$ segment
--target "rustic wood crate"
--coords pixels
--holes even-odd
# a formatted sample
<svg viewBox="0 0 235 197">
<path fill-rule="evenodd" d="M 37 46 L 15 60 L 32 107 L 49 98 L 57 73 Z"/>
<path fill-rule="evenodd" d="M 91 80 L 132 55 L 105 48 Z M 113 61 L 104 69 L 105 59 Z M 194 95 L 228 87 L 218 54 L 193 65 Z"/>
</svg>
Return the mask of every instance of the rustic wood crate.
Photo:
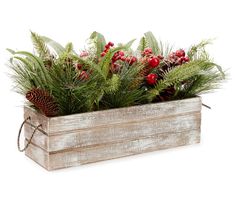
<svg viewBox="0 0 235 197">
<path fill-rule="evenodd" d="M 27 122 L 25 126 L 25 138 L 27 143 L 34 129 L 37 125 L 42 124 L 42 127 L 35 134 L 26 152 L 26 155 L 48 170 L 52 170 L 57 169 L 74 166 L 136 154 L 180 146 L 198 143 L 200 142 L 201 108 L 201 97 L 195 97 L 193 98 L 138 106 L 100 111 L 64 116 L 48 118 L 30 108 L 25 107 L 25 118 L 31 116 L 31 122 Z"/>
</svg>

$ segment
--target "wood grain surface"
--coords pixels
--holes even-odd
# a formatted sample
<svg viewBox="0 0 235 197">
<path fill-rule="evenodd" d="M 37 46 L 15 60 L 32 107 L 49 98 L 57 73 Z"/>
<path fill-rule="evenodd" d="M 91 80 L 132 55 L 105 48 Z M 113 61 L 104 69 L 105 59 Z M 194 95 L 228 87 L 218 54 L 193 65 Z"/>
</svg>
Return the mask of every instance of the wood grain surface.
<svg viewBox="0 0 235 197">
<path fill-rule="evenodd" d="M 30 137 L 33 130 L 38 124 L 43 124 L 42 129 L 35 134 L 31 144 L 25 154 L 48 170 L 52 170 L 110 159 L 131 155 L 157 150 L 165 149 L 185 145 L 199 143 L 200 139 L 201 113 L 201 100 L 199 96 L 195 98 L 152 104 L 116 109 L 79 114 L 50 118 L 48 118 L 29 108 L 25 108 L 25 117 L 30 116 L 32 121 L 25 125 L 25 137 L 27 141 Z"/>
</svg>

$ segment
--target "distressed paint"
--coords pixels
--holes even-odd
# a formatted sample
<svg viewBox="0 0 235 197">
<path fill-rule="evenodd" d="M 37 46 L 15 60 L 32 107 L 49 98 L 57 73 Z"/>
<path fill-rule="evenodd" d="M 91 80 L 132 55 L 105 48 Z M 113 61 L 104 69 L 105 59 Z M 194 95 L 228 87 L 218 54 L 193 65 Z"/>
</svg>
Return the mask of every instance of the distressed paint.
<svg viewBox="0 0 235 197">
<path fill-rule="evenodd" d="M 28 123 L 25 127 L 25 134 L 26 140 L 29 139 L 34 127 L 38 124 L 43 124 L 42 129 L 36 133 L 31 144 L 25 154 L 47 169 L 51 170 L 116 158 L 136 154 L 179 146 L 198 143 L 200 142 L 201 108 L 201 100 L 199 96 L 195 98 L 138 106 L 79 114 L 50 118 L 44 116 L 29 108 L 25 108 L 25 117 L 31 116 L 31 125 Z"/>
</svg>

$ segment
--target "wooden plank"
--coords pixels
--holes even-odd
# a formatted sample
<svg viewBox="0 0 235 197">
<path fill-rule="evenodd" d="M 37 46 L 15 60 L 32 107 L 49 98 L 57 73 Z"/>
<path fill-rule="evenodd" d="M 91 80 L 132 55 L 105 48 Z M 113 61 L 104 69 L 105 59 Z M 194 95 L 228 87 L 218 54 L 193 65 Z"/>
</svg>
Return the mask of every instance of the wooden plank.
<svg viewBox="0 0 235 197">
<path fill-rule="evenodd" d="M 26 139 L 29 139 L 34 129 L 38 124 L 42 124 L 42 129 L 35 134 L 32 143 L 26 151 L 26 155 L 47 169 L 51 170 L 94 162 L 121 157 L 136 154 L 190 144 L 200 143 L 201 100 L 199 96 L 195 98 L 138 106 L 86 113 L 50 118 L 48 118 L 29 108 L 25 108 L 25 118 L 30 116 L 32 120 L 25 125 L 25 133 Z"/>
<path fill-rule="evenodd" d="M 36 145 L 49 152 L 49 137 L 46 133 L 39 130 L 38 129 L 35 133 L 33 139 L 32 137 L 32 142 Z M 35 127 L 29 124 L 25 124 L 24 127 L 24 134 L 26 139 L 28 140 L 30 139 L 35 128 Z"/>
<path fill-rule="evenodd" d="M 79 130 L 75 130 L 69 133 L 54 135 L 49 137 L 41 132 L 36 132 L 32 142 L 38 146 L 49 152 L 54 151 L 58 151 L 66 149 L 96 145 L 118 142 L 136 139 L 155 135 L 159 133 L 164 133 L 179 132 L 197 129 L 201 128 L 200 127 L 200 119 L 201 117 L 199 112 L 195 112 L 174 116 L 170 116 L 163 118 L 154 119 L 146 120 L 142 122 L 133 122 L 122 124 L 109 125 L 87 129 Z M 32 134 L 33 130 L 29 125 L 26 125 L 25 130 L 25 135 L 28 140 Z"/>
<path fill-rule="evenodd" d="M 41 160 L 45 159 L 47 152 L 36 146 L 32 144 L 29 147 L 27 155 L 32 158 L 38 163 L 45 166 L 49 170 L 53 170 L 62 168 L 75 166 L 90 163 L 111 159 L 132 155 L 153 151 L 171 148 L 179 146 L 194 144 L 200 142 L 200 130 L 196 129 L 198 130 L 187 131 L 179 133 L 163 133 L 155 135 L 150 137 L 110 144 L 95 146 L 84 148 L 79 148 L 69 151 L 50 153 L 48 167 L 45 163 L 41 164 Z M 43 150 L 44 154 L 40 154 Z M 40 160 L 39 157 L 43 157 Z M 40 155 L 38 156 L 38 152 Z"/>
<path fill-rule="evenodd" d="M 199 112 L 201 109 L 201 97 L 195 97 L 188 99 L 173 101 L 165 102 L 161 103 L 149 104 L 138 106 L 100 111 L 78 114 L 58 117 L 54 117 L 49 119 L 49 130 L 50 131 L 46 130 L 49 134 L 53 134 L 58 132 L 69 131 L 80 129 L 96 127 L 111 124 L 123 123 L 135 121 L 142 121 L 148 119 L 158 118 L 162 117 L 166 117 L 170 115 L 174 115 L 191 112 Z"/>
<path fill-rule="evenodd" d="M 37 163 L 43 167 L 48 170 L 49 168 L 50 163 L 49 162 L 49 153 L 39 147 L 36 146 L 31 143 L 27 149 L 26 148 L 25 155 L 27 156 Z M 26 139 L 25 143 L 29 142 Z"/>
<path fill-rule="evenodd" d="M 30 124 L 35 125 L 33 126 L 37 126 L 41 124 L 42 124 L 42 127 L 40 127 L 40 131 L 41 130 L 47 133 L 49 132 L 49 118 L 45 116 L 33 109 L 25 106 L 24 109 L 24 117 L 25 119 L 30 116 L 31 119 L 28 121 L 26 121 Z"/>
</svg>

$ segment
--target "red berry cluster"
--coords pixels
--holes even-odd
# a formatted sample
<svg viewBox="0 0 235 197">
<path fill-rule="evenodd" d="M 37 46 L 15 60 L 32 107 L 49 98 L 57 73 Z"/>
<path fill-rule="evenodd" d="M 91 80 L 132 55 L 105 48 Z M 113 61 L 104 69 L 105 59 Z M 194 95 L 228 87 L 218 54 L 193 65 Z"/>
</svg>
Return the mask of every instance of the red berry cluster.
<svg viewBox="0 0 235 197">
<path fill-rule="evenodd" d="M 152 68 L 156 68 L 160 63 L 160 61 L 164 58 L 160 55 L 157 56 L 153 55 L 152 50 L 151 48 L 146 48 L 142 53 L 143 58 L 143 62 L 147 62 L 150 67 Z"/>
<path fill-rule="evenodd" d="M 117 72 L 119 71 L 121 66 L 117 63 L 115 63 L 119 60 L 124 61 L 126 60 L 125 55 L 123 51 L 118 51 L 115 53 L 114 54 L 112 58 L 111 71 L 113 72 Z"/>
<path fill-rule="evenodd" d="M 126 60 L 125 55 L 123 51 L 118 51 L 113 55 L 112 59 L 112 63 L 114 63 L 119 60 L 124 61 Z"/>
<path fill-rule="evenodd" d="M 142 56 L 147 56 L 152 55 L 152 49 L 151 48 L 147 48 L 143 50 L 145 51 L 142 52 Z"/>
<path fill-rule="evenodd" d="M 124 63 L 124 61 L 128 63 L 130 65 L 131 65 L 136 62 L 137 62 L 137 58 L 135 56 L 131 56 L 125 57 L 125 53 L 122 51 L 118 51 L 113 55 L 112 62 L 113 63 L 114 63 L 119 60 L 123 61 Z"/>
<path fill-rule="evenodd" d="M 182 49 L 180 49 L 176 51 L 171 53 L 168 58 L 173 64 L 180 65 L 184 63 L 189 62 L 190 58 L 189 60 L 189 57 L 185 56 L 185 51 Z"/>
<path fill-rule="evenodd" d="M 160 62 L 163 58 L 163 56 L 159 55 L 158 56 L 154 55 L 151 48 L 147 48 L 141 53 L 142 57 L 143 57 L 141 61 L 148 66 L 149 70 L 150 72 L 150 70 L 159 66 Z M 152 85 L 156 84 L 158 76 L 158 75 L 154 73 L 151 73 L 146 76 L 146 80 L 147 84 Z"/>
<path fill-rule="evenodd" d="M 78 79 L 83 80 L 87 80 L 89 78 L 89 74 L 86 70 L 82 70 L 83 66 L 83 64 L 78 63 L 74 65 L 75 69 L 78 71 L 79 75 L 78 74 Z"/>
<path fill-rule="evenodd" d="M 137 62 L 137 58 L 134 56 L 130 56 L 126 57 L 126 60 L 125 61 L 130 65 L 131 65 L 136 62 Z"/>
<path fill-rule="evenodd" d="M 115 63 L 119 60 L 120 61 L 126 62 L 130 65 L 131 65 L 136 62 L 137 62 L 137 58 L 135 56 L 131 56 L 125 57 L 125 53 L 122 51 L 118 51 L 113 55 L 112 60 L 111 70 L 114 72 L 118 71 L 120 69 L 121 65 L 120 65 L 117 63 Z"/>
<path fill-rule="evenodd" d="M 105 49 L 104 50 L 101 54 L 101 57 L 104 57 L 109 50 L 111 46 L 112 48 L 114 45 L 115 44 L 111 42 L 107 42 L 109 43 L 105 45 Z"/>
</svg>

